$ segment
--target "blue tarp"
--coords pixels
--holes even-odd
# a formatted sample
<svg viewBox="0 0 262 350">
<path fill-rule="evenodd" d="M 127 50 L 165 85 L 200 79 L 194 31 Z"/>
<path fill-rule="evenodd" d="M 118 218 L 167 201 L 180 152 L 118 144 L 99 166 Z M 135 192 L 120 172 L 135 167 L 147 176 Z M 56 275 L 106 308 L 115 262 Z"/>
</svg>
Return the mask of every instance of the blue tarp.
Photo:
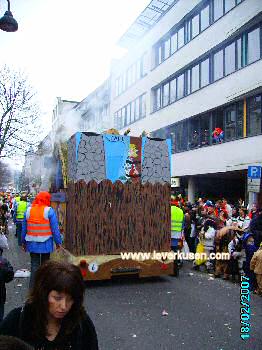
<svg viewBox="0 0 262 350">
<path fill-rule="evenodd" d="M 128 155 L 130 142 L 130 136 L 115 135 L 111 135 L 107 134 L 103 136 L 104 147 L 105 153 L 105 158 L 106 178 L 114 182 L 117 180 L 126 181 L 125 170 L 125 166 Z"/>
</svg>

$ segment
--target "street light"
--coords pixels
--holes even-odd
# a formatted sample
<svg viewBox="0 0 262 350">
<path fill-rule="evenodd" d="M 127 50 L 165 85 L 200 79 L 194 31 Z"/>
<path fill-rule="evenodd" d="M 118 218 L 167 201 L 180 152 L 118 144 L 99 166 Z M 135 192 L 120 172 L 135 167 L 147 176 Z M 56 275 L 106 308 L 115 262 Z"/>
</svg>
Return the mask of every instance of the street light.
<svg viewBox="0 0 262 350">
<path fill-rule="evenodd" d="M 8 4 L 8 12 L 7 10 L 2 18 L 0 18 L 0 29 L 7 32 L 13 32 L 17 31 L 18 27 L 18 23 L 17 22 L 13 17 L 12 13 L 10 10 L 10 0 L 7 0 Z"/>
</svg>

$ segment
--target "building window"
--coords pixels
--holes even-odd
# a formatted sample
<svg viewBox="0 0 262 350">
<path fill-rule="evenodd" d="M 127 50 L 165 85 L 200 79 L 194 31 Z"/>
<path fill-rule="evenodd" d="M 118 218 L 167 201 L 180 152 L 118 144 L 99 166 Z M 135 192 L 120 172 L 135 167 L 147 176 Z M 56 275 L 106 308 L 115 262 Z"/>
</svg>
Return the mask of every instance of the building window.
<svg viewBox="0 0 262 350">
<path fill-rule="evenodd" d="M 140 108 L 139 99 L 138 97 L 135 101 L 135 120 L 139 120 L 140 118 Z"/>
<path fill-rule="evenodd" d="M 236 42 L 237 48 L 237 69 L 240 69 L 242 66 L 242 45 L 241 41 L 242 41 L 240 37 Z"/>
<path fill-rule="evenodd" d="M 200 147 L 200 137 L 199 133 L 200 125 L 200 121 L 199 117 L 194 117 L 196 118 L 191 118 L 188 120 L 189 128 L 189 139 L 188 148 L 190 149 L 194 149 Z"/>
<path fill-rule="evenodd" d="M 156 89 L 155 92 L 155 110 L 157 110 L 161 108 L 161 87 L 160 87 Z"/>
<path fill-rule="evenodd" d="M 170 103 L 174 102 L 176 99 L 176 79 L 174 79 L 170 81 Z"/>
<path fill-rule="evenodd" d="M 208 146 L 210 143 L 210 122 L 211 118 L 210 114 L 205 114 L 200 117 L 200 145 L 201 147 Z"/>
<path fill-rule="evenodd" d="M 202 31 L 208 27 L 209 27 L 210 23 L 210 16 L 209 5 L 208 5 L 203 9 L 201 11 L 201 31 Z"/>
<path fill-rule="evenodd" d="M 247 122 L 248 136 L 252 136 L 261 134 L 262 129 L 262 125 L 261 120 L 262 120 L 261 101 L 261 94 L 257 96 L 253 97 L 248 100 L 248 115 Z"/>
<path fill-rule="evenodd" d="M 256 29 L 248 33 L 248 61 L 247 59 L 248 63 L 249 64 L 259 59 L 260 57 L 260 28 L 256 28 Z"/>
<path fill-rule="evenodd" d="M 215 21 L 222 17 L 223 15 L 223 0 L 213 0 L 213 17 L 214 21 Z"/>
<path fill-rule="evenodd" d="M 215 81 L 223 77 L 223 50 L 221 50 L 219 51 L 213 55 L 213 77 L 214 81 Z"/>
<path fill-rule="evenodd" d="M 178 36 L 178 48 L 180 48 L 184 45 L 185 41 L 185 33 L 184 26 L 181 28 L 180 28 L 177 34 Z"/>
<path fill-rule="evenodd" d="M 231 10 L 231 9 L 235 7 L 236 3 L 235 5 L 235 0 L 225 0 L 225 13 L 226 13 Z"/>
<path fill-rule="evenodd" d="M 177 123 L 175 130 L 175 140 L 176 140 L 175 144 L 175 148 L 176 152 L 186 151 L 187 150 L 188 140 L 188 129 L 187 120 Z"/>
<path fill-rule="evenodd" d="M 210 80 L 209 74 L 210 76 L 209 62 L 209 58 L 201 62 L 200 66 L 201 68 L 201 87 L 203 87 L 209 84 Z"/>
<path fill-rule="evenodd" d="M 164 85 L 163 86 L 163 91 L 162 95 L 163 97 L 163 101 L 162 105 L 163 107 L 168 105 L 169 103 L 169 82 Z"/>
<path fill-rule="evenodd" d="M 164 43 L 164 59 L 167 59 L 170 55 L 170 38 L 168 38 Z"/>
<path fill-rule="evenodd" d="M 200 85 L 199 87 L 199 65 L 196 65 L 196 66 L 192 68 L 191 73 L 191 92 L 193 92 L 199 89 Z"/>
<path fill-rule="evenodd" d="M 157 59 L 156 64 L 159 65 L 162 61 L 162 43 L 158 46 L 157 51 Z"/>
<path fill-rule="evenodd" d="M 181 74 L 177 79 L 177 99 L 179 99 L 183 97 L 184 97 L 184 74 Z"/>
<path fill-rule="evenodd" d="M 231 106 L 225 109 L 225 123 L 224 121 L 225 127 L 225 140 L 228 141 L 232 140 L 236 138 L 236 106 L 234 105 Z"/>
<path fill-rule="evenodd" d="M 177 33 L 174 33 L 171 37 L 171 55 L 175 52 L 176 52 L 178 47 L 177 46 Z"/>
<path fill-rule="evenodd" d="M 235 42 L 233 42 L 233 43 L 225 47 L 225 75 L 227 75 L 235 71 Z"/>
<path fill-rule="evenodd" d="M 127 124 L 128 126 L 131 122 L 131 104 L 128 104 L 126 107 L 126 116 Z"/>
<path fill-rule="evenodd" d="M 238 138 L 242 138 L 243 136 L 243 122 L 244 110 L 243 101 L 237 103 L 237 124 L 236 137 Z"/>
<path fill-rule="evenodd" d="M 192 25 L 192 39 L 198 35 L 200 31 L 199 15 L 198 13 L 195 17 L 193 17 L 191 21 Z"/>
<path fill-rule="evenodd" d="M 135 120 L 135 101 L 132 101 L 131 104 L 131 112 L 130 110 L 131 118 L 131 122 L 132 124 Z"/>
<path fill-rule="evenodd" d="M 141 114 L 141 118 L 144 118 L 146 115 L 146 94 L 142 94 L 144 95 L 140 96 L 140 102 Z"/>
</svg>

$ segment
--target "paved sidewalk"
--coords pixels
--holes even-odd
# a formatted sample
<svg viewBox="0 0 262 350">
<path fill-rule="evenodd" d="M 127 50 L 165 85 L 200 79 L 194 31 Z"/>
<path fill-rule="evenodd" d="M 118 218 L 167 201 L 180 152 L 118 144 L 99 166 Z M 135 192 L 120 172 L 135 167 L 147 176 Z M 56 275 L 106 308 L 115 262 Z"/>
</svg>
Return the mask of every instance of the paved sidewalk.
<svg viewBox="0 0 262 350">
<path fill-rule="evenodd" d="M 12 265 L 15 271 L 19 269 L 26 269 L 30 270 L 30 258 L 29 253 L 22 252 L 22 248 L 18 247 L 17 239 L 15 236 L 15 226 L 11 219 L 11 224 L 9 221 L 9 234 L 8 236 L 9 250 L 4 250 L 3 256 L 7 258 Z M 7 293 L 7 298 L 5 306 L 5 315 L 14 308 L 22 305 L 25 300 L 27 295 L 29 282 L 29 278 L 16 278 L 6 285 Z"/>
</svg>

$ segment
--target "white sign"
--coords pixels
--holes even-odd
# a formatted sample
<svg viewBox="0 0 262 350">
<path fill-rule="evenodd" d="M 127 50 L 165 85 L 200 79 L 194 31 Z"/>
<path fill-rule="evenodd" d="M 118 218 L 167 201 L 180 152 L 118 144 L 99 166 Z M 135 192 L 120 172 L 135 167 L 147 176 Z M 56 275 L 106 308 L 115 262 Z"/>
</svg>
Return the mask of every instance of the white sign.
<svg viewBox="0 0 262 350">
<path fill-rule="evenodd" d="M 97 272 L 99 267 L 97 263 L 95 262 L 91 262 L 88 267 L 88 269 L 91 273 L 95 273 Z"/>
<path fill-rule="evenodd" d="M 248 178 L 248 192 L 260 193 L 258 192 L 260 192 L 261 184 L 261 179 L 259 178 Z"/>
<path fill-rule="evenodd" d="M 180 187 L 180 178 L 176 177 L 171 177 L 171 187 Z"/>
</svg>

